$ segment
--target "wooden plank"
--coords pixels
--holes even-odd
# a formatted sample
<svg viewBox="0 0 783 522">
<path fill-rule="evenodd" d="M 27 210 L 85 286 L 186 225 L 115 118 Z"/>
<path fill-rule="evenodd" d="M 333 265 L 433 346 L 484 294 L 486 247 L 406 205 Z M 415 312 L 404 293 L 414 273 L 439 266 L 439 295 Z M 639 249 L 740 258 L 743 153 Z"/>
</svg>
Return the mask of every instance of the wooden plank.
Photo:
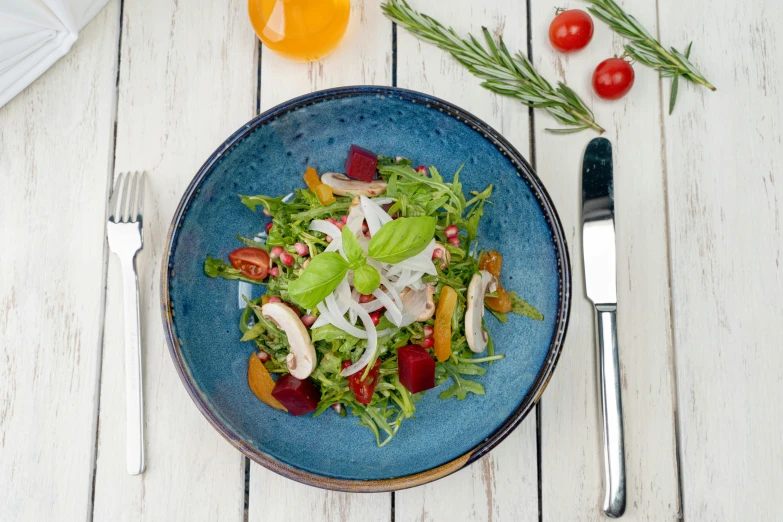
<svg viewBox="0 0 783 522">
<path fill-rule="evenodd" d="M 70 52 L 41 77 L 0 110 L 0 237 L 6 248 L 0 273 L 0 507 L 4 521 L 86 520 L 90 514 L 97 411 L 97 389 L 102 321 L 104 253 L 104 209 L 112 148 L 112 131 L 114 115 L 119 2 L 114 0 L 85 27 Z"/>
<path fill-rule="evenodd" d="M 718 90 L 714 93 L 681 81 L 678 105 L 673 115 L 664 119 L 666 148 L 672 276 L 684 513 L 686 520 L 782 520 L 783 510 L 779 496 L 783 475 L 783 446 L 780 441 L 781 395 L 783 288 L 781 213 L 783 186 L 778 179 L 783 153 L 780 123 L 783 113 L 779 84 L 783 74 L 783 35 L 774 29 L 783 21 L 783 5 L 773 2 L 748 3 L 659 0 L 662 41 L 683 48 L 693 39 L 693 61 Z"/>
<path fill-rule="evenodd" d="M 384 18 L 375 0 L 354 0 L 352 4 L 349 26 L 341 44 L 331 55 L 320 61 L 311 63 L 296 63 L 282 58 L 266 48 L 262 49 L 260 98 L 262 112 L 293 97 L 317 90 L 344 85 L 370 84 L 391 85 L 391 23 Z M 378 521 L 391 519 L 391 494 L 354 494 L 326 491 L 303 485 L 281 477 L 255 463 L 251 463 L 248 521 L 253 522 L 264 522 L 269 520 L 298 522 L 302 520 Z"/>
<path fill-rule="evenodd" d="M 159 292 L 160 268 L 169 223 L 183 191 L 203 161 L 229 135 L 254 115 L 257 79 L 256 45 L 243 0 L 220 2 L 179 2 L 175 0 L 143 0 L 124 3 L 122 26 L 115 175 L 126 170 L 147 170 L 149 174 L 145 199 L 145 245 L 138 259 L 140 279 L 147 465 L 143 476 L 128 476 L 125 470 L 124 386 L 120 272 L 115 258 L 110 259 L 107 286 L 107 298 L 94 518 L 98 521 L 139 520 L 242 520 L 244 499 L 244 458 L 209 425 L 189 398 L 173 367 L 161 326 Z"/>
<path fill-rule="evenodd" d="M 537 69 L 551 81 L 564 80 L 581 95 L 592 108 L 614 146 L 618 295 L 618 328 L 624 416 L 627 483 L 627 510 L 623 520 L 674 520 L 678 514 L 678 501 L 673 403 L 673 379 L 665 204 L 661 147 L 659 83 L 655 72 L 636 64 L 636 82 L 630 94 L 618 102 L 605 102 L 593 96 L 590 81 L 593 68 L 605 58 L 623 54 L 622 41 L 597 19 L 594 39 L 584 51 L 568 56 L 554 52 L 548 41 L 548 26 L 556 13 L 549 3 L 531 2 L 533 56 Z M 559 365 L 541 403 L 542 511 L 543 521 L 578 520 L 605 520 L 601 507 L 603 500 L 603 454 L 593 312 L 591 305 L 584 296 L 581 235 L 581 161 L 585 146 L 596 134 L 592 130 L 569 136 L 555 136 L 543 130 L 558 124 L 541 110 L 536 112 L 536 153 L 538 172 L 554 199 L 568 236 L 573 272 L 573 301 L 567 341 Z M 625 2 L 644 25 L 654 32 L 656 18 L 655 3 Z"/>
<path fill-rule="evenodd" d="M 534 412 L 503 443 L 480 461 L 453 475 L 433 483 L 396 493 L 395 512 L 401 521 L 417 520 L 426 521 L 453 520 L 487 521 L 494 520 L 538 521 L 536 421 Z M 429 44 L 422 42 L 403 29 L 398 28 L 397 39 L 398 86 L 428 93 L 456 104 L 479 117 L 501 132 L 521 153 L 529 158 L 529 119 L 527 107 L 512 99 L 497 96 L 479 86 L 480 82 L 448 55 Z M 508 47 L 526 52 L 526 7 L 524 2 L 511 3 L 501 0 L 482 1 L 461 0 L 449 2 L 413 2 L 413 7 L 452 27 L 460 34 L 479 35 L 483 24 L 495 34 L 504 33 Z"/>
</svg>

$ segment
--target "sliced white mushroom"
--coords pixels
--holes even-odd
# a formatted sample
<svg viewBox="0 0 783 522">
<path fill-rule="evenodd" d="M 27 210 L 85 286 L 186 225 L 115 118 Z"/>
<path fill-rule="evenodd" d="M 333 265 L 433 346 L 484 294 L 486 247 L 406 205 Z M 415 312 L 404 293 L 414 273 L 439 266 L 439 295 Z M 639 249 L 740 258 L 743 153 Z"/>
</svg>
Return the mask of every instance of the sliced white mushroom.
<svg viewBox="0 0 783 522">
<path fill-rule="evenodd" d="M 295 312 L 283 302 L 265 303 L 261 308 L 262 315 L 273 322 L 284 331 L 289 341 L 290 351 L 286 359 L 287 367 L 293 376 L 301 380 L 307 378 L 315 368 L 316 360 L 316 353 L 309 334 L 305 326 Z"/>
<path fill-rule="evenodd" d="M 467 343 L 472 351 L 476 353 L 482 353 L 486 347 L 488 339 L 487 335 L 482 326 L 482 319 L 484 315 L 484 298 L 486 293 L 495 291 L 497 287 L 497 280 L 494 275 L 482 269 L 479 274 L 474 274 L 469 284 L 467 295 L 467 306 L 465 316 L 465 330 Z"/>
<path fill-rule="evenodd" d="M 424 289 L 418 290 L 407 287 L 403 289 L 400 295 L 403 302 L 403 320 L 401 326 L 406 326 L 415 321 L 422 322 L 426 321 L 432 317 L 435 312 L 436 307 L 434 301 L 435 285 L 429 282 Z"/>
<path fill-rule="evenodd" d="M 321 182 L 329 186 L 332 190 L 334 194 L 340 195 L 369 196 L 367 197 L 377 196 L 384 193 L 387 187 L 387 183 L 380 179 L 375 180 L 368 182 L 352 179 L 343 174 L 337 173 L 324 173 L 321 177 Z"/>
</svg>

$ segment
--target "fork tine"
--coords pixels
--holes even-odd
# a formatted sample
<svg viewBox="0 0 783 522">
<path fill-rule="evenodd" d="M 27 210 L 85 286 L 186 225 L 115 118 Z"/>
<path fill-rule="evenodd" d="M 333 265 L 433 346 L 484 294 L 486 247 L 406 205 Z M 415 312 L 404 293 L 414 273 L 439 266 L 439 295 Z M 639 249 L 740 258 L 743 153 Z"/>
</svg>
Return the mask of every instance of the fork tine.
<svg viewBox="0 0 783 522">
<path fill-rule="evenodd" d="M 130 190 L 131 173 L 126 173 L 123 184 L 122 198 L 120 212 L 120 221 L 127 223 L 130 210 L 129 199 Z"/>
<path fill-rule="evenodd" d="M 117 221 L 121 218 L 118 214 L 119 208 L 118 208 L 121 201 L 122 184 L 125 173 L 119 173 L 115 180 L 109 201 L 109 219 Z"/>
<path fill-rule="evenodd" d="M 139 172 L 138 195 L 136 210 L 137 208 L 136 215 L 139 220 L 143 219 L 143 208 L 144 196 L 145 180 L 146 176 L 144 171 Z"/>
<path fill-rule="evenodd" d="M 128 222 L 137 222 L 137 201 L 139 178 L 139 174 L 137 170 L 132 175 L 128 198 Z"/>
</svg>

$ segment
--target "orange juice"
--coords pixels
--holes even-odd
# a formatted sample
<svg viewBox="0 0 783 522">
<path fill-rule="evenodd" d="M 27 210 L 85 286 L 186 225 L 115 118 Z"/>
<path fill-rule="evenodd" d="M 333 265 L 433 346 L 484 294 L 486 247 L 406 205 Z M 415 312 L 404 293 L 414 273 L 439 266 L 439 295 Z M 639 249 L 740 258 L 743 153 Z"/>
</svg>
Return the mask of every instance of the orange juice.
<svg viewBox="0 0 783 522">
<path fill-rule="evenodd" d="M 266 46 L 287 58 L 299 61 L 308 61 L 317 60 L 327 55 L 338 45 L 346 30 L 350 13 L 350 0 L 248 0 L 249 17 L 257 35 Z"/>
</svg>

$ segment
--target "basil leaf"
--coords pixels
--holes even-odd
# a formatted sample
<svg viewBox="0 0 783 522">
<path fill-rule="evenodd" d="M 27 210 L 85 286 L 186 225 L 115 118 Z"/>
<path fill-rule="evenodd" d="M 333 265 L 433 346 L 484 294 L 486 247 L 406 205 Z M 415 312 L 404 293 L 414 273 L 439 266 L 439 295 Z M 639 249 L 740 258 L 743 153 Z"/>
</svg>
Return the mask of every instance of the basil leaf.
<svg viewBox="0 0 783 522">
<path fill-rule="evenodd" d="M 371 238 L 368 249 L 369 256 L 382 263 L 397 263 L 421 253 L 427 246 L 434 236 L 436 221 L 435 217 L 425 216 L 420 217 L 400 218 L 383 225 L 377 233 Z"/>
<path fill-rule="evenodd" d="M 354 288 L 361 293 L 366 295 L 370 294 L 380 286 L 380 275 L 376 269 L 369 265 L 365 264 L 354 270 Z"/>
<path fill-rule="evenodd" d="M 348 263 L 336 252 L 326 252 L 313 257 L 306 269 L 297 279 L 290 282 L 288 286 L 289 297 L 298 305 L 308 310 L 313 310 L 328 295 L 333 291 L 345 277 L 349 267 Z"/>
<path fill-rule="evenodd" d="M 364 252 L 357 240 L 354 233 L 345 225 L 342 230 L 342 249 L 351 264 L 353 269 L 360 266 L 365 257 Z"/>
</svg>

